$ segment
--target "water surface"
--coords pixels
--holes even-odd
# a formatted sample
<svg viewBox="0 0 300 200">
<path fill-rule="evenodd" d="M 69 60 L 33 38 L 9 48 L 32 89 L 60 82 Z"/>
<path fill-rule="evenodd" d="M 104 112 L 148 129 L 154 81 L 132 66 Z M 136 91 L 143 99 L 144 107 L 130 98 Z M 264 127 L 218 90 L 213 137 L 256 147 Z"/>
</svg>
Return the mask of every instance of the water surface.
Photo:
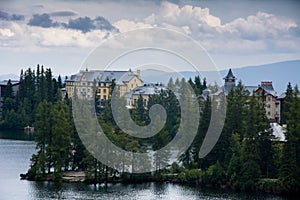
<svg viewBox="0 0 300 200">
<path fill-rule="evenodd" d="M 286 199 L 281 197 L 271 195 L 253 194 L 237 193 L 219 190 L 210 190 L 197 187 L 186 186 L 167 183 L 160 184 L 156 183 L 132 184 L 125 185 L 123 184 L 110 184 L 106 187 L 102 184 L 90 185 L 79 183 L 60 183 L 62 184 L 47 182 L 35 182 L 23 180 L 20 180 L 19 175 L 21 173 L 26 173 L 30 165 L 30 157 L 35 151 L 35 145 L 34 141 L 30 141 L 31 137 L 21 132 L 0 132 L 0 200 L 9 200 L 14 199 L 19 200 L 44 199 L 48 200 L 53 199 L 76 199 L 85 200 L 89 199 L 122 200 L 147 200 L 166 199 L 170 200 L 183 199 L 194 200 L 198 199 L 211 200 L 242 199 L 257 199 L 280 200 Z"/>
</svg>

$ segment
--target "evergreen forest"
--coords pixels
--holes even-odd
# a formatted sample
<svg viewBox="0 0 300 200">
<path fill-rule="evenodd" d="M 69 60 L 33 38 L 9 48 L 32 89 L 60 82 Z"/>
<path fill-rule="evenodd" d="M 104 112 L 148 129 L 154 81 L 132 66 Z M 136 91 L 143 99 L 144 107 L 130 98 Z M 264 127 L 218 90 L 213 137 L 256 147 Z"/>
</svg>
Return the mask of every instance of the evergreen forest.
<svg viewBox="0 0 300 200">
<path fill-rule="evenodd" d="M 273 137 L 269 121 L 266 116 L 264 106 L 264 97 L 259 95 L 250 95 L 241 82 L 228 93 L 226 119 L 222 133 L 217 143 L 209 154 L 203 158 L 199 159 L 199 151 L 210 123 L 212 99 L 208 97 L 206 101 L 199 101 L 200 116 L 197 134 L 192 144 L 181 157 L 166 168 L 161 168 L 164 164 L 169 162 L 168 155 L 172 152 L 164 151 L 165 155 L 154 155 L 154 161 L 149 160 L 143 162 L 154 162 L 155 169 L 153 173 L 136 174 L 120 171 L 110 168 L 93 157 L 85 148 L 81 141 L 74 125 L 72 113 L 72 100 L 60 92 L 64 85 L 61 77 L 54 78 L 51 69 L 38 65 L 35 70 L 30 68 L 20 74 L 20 86 L 18 94 L 13 94 L 11 82 L 2 93 L 3 103 L 0 119 L 0 129 L 22 129 L 26 126 L 34 126 L 35 130 L 36 153 L 32 155 L 31 162 L 27 175 L 29 180 L 46 180 L 51 174 L 51 180 L 60 182 L 65 171 L 85 171 L 87 183 L 98 183 L 108 181 L 138 182 L 143 181 L 170 181 L 214 187 L 230 188 L 239 191 L 259 191 L 292 194 L 300 192 L 300 101 L 298 87 L 288 83 L 286 91 L 286 96 L 282 110 L 283 114 L 281 123 L 286 124 L 285 141 L 280 141 Z M 103 108 L 96 108 L 98 121 L 108 138 L 120 147 L 128 151 L 137 152 L 146 152 L 150 148 L 154 151 L 163 147 L 174 138 L 180 124 L 181 111 L 177 96 L 170 90 L 163 90 L 158 94 L 150 96 L 146 105 L 141 95 L 136 103 L 135 108 L 130 110 L 130 114 L 135 123 L 139 125 L 146 125 L 150 123 L 149 110 L 152 105 L 159 104 L 165 108 L 167 115 L 167 120 L 162 130 L 153 137 L 143 139 L 132 137 L 121 130 L 113 119 L 110 99 L 107 100 Z M 200 95 L 208 87 L 205 81 L 196 76 L 193 80 L 169 80 L 168 88 L 174 88 L 181 94 L 180 98 L 184 98 L 187 84 L 193 88 L 196 95 Z M 110 84 L 113 90 L 114 84 Z"/>
</svg>

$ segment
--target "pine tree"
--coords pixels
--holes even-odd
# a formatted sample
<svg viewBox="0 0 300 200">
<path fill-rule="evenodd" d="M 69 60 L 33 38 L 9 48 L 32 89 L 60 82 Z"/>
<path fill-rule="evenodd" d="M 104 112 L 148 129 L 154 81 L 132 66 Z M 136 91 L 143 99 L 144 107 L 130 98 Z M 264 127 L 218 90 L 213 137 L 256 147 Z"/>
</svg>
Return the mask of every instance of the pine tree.
<svg viewBox="0 0 300 200">
<path fill-rule="evenodd" d="M 12 82 L 11 84 L 11 79 L 9 79 L 6 86 L 5 85 L 3 92 L 2 90 L 2 94 L 1 94 L 4 99 L 7 98 L 14 98 L 13 87 Z"/>
<path fill-rule="evenodd" d="M 281 107 L 282 105 L 281 120 L 281 124 L 285 124 L 287 123 L 287 119 L 290 111 L 290 105 L 293 99 L 293 89 L 291 84 L 289 81 L 285 94 L 286 95 L 284 101 L 283 100 Z"/>
<path fill-rule="evenodd" d="M 58 87 L 59 89 L 63 88 L 63 85 L 62 80 L 60 75 L 59 74 L 57 81 Z"/>
<path fill-rule="evenodd" d="M 146 119 L 145 116 L 146 113 L 144 100 L 142 96 L 140 94 L 139 97 L 137 101 L 136 108 L 137 116 L 134 118 L 136 118 L 136 122 L 137 122 L 141 125 L 143 125 Z"/>
<path fill-rule="evenodd" d="M 242 151 L 240 135 L 238 133 L 234 133 L 231 138 L 230 150 L 232 155 L 228 166 L 226 176 L 227 174 L 227 181 L 233 185 L 234 187 L 237 183 L 238 185 L 238 180 L 240 176 L 241 170 L 241 155 Z"/>
<path fill-rule="evenodd" d="M 197 96 L 202 94 L 203 86 L 201 83 L 201 81 L 199 75 L 197 76 L 195 76 L 194 83 L 195 81 L 195 85 L 194 89 L 195 93 Z"/>
<path fill-rule="evenodd" d="M 293 91 L 291 96 L 288 92 L 290 89 L 290 84 L 287 89 L 287 98 L 288 98 L 285 102 L 285 111 L 290 111 L 287 113 L 285 113 L 287 126 L 286 141 L 283 148 L 283 153 L 282 160 L 279 177 L 281 183 L 284 191 L 290 193 L 299 192 L 300 188 L 300 150 L 299 146 L 300 142 L 300 101 L 298 96 L 299 92 L 297 88 Z"/>
<path fill-rule="evenodd" d="M 52 73 L 51 69 L 49 68 L 47 69 L 46 70 L 45 75 L 46 89 L 45 87 L 46 91 L 46 100 L 49 102 L 54 102 L 54 98 L 52 97 L 54 97 L 53 92 L 54 91 L 53 88 Z"/>
<path fill-rule="evenodd" d="M 175 86 L 172 76 L 169 80 L 168 84 L 167 85 L 168 89 L 173 90 L 175 89 Z"/>
<path fill-rule="evenodd" d="M 179 135 L 181 131 L 180 130 L 184 130 L 185 134 L 180 136 L 182 137 L 185 144 L 189 141 L 184 140 L 186 138 L 191 138 L 192 136 L 191 134 L 197 133 L 198 129 L 198 126 L 194 126 L 199 123 L 199 117 L 200 119 L 199 112 L 195 109 L 199 109 L 199 106 L 197 101 L 195 97 L 192 92 L 192 88 L 190 87 L 188 83 L 187 84 L 184 78 L 181 81 L 179 91 L 180 104 L 181 112 L 181 116 L 182 116 L 179 129 L 179 131 L 180 132 L 176 134 Z M 186 168 L 190 168 L 195 165 L 194 164 L 192 146 L 189 145 L 189 148 L 181 155 L 179 159 L 183 164 Z M 180 149 L 180 145 L 178 148 Z"/>
<path fill-rule="evenodd" d="M 68 108 L 64 101 L 58 101 L 58 102 L 54 104 L 53 108 L 51 111 L 51 115 L 53 118 L 52 133 L 52 137 L 51 152 L 53 156 L 54 174 L 54 178 L 55 180 L 59 180 L 61 178 L 62 174 L 61 175 L 62 170 L 68 170 L 69 166 L 70 153 L 71 147 L 70 145 L 71 141 L 70 128 Z"/>
<path fill-rule="evenodd" d="M 224 127 L 221 135 L 217 143 L 210 154 L 205 158 L 211 161 L 208 163 L 213 163 L 219 160 L 221 165 L 225 168 L 227 167 L 229 163 L 232 156 L 232 152 L 227 150 L 230 149 L 230 140 L 233 134 L 235 133 L 239 134 L 242 139 L 245 131 L 246 124 L 247 108 L 246 104 L 248 96 L 248 92 L 244 87 L 240 81 L 236 88 L 232 89 L 229 93 L 227 97 L 227 104 L 226 117 Z"/>
<path fill-rule="evenodd" d="M 260 161 L 259 152 L 258 134 L 265 130 L 259 124 L 260 120 L 259 113 L 257 109 L 258 101 L 256 97 L 253 94 L 250 100 L 249 105 L 247 116 L 246 127 L 244 137 L 242 144 L 242 149 L 241 160 L 242 164 L 241 169 L 241 176 L 239 180 L 242 189 L 247 191 L 250 190 L 254 190 L 255 184 L 258 180 L 260 178 L 261 172 L 259 164 Z"/>
<path fill-rule="evenodd" d="M 45 101 L 43 101 L 38 105 L 37 112 L 37 120 L 35 125 L 36 129 L 35 140 L 36 144 L 37 154 L 32 156 L 32 162 L 31 168 L 29 171 L 30 174 L 37 179 L 39 179 L 45 177 L 47 168 L 48 166 L 48 171 L 50 171 L 51 165 L 47 165 L 49 161 L 47 161 L 47 151 L 47 147 L 49 144 L 49 138 L 51 129 L 51 125 L 48 120 L 49 118 L 52 106 L 51 104 Z"/>
<path fill-rule="evenodd" d="M 208 97 L 204 104 L 204 107 L 201 113 L 200 123 L 199 126 L 198 131 L 192 146 L 193 146 L 193 150 L 192 148 L 193 153 L 194 161 L 196 161 L 201 169 L 206 169 L 216 161 L 214 161 L 209 160 L 210 156 L 207 156 L 207 157 L 200 160 L 199 159 L 199 154 L 200 148 L 201 146 L 208 129 L 210 123 L 211 115 L 211 101 L 209 97 Z"/>
</svg>

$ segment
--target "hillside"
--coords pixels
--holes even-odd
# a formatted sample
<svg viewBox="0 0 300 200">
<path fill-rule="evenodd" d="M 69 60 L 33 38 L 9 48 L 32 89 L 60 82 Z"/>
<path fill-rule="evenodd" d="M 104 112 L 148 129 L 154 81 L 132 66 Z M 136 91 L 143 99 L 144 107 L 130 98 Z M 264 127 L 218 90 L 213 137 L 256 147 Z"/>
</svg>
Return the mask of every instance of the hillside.
<svg viewBox="0 0 300 200">
<path fill-rule="evenodd" d="M 292 61 L 288 61 L 268 64 L 264 65 L 254 66 L 249 66 L 238 68 L 232 68 L 233 72 L 237 79 L 242 81 L 244 85 L 258 85 L 262 81 L 273 81 L 274 89 L 280 93 L 284 92 L 289 81 L 294 85 L 296 84 L 300 85 L 300 60 L 294 60 Z M 146 70 L 141 72 L 141 77 L 144 82 L 161 82 L 167 84 L 169 77 L 173 77 L 175 79 L 179 76 L 175 73 L 172 73 L 155 70 Z M 182 74 L 187 80 L 190 77 L 194 77 L 197 73 L 187 71 L 183 71 Z M 223 77 L 227 74 L 228 70 L 228 69 L 220 71 L 221 76 Z M 207 81 L 210 83 L 210 80 Z"/>
<path fill-rule="evenodd" d="M 237 68 L 232 69 L 234 74 L 238 80 L 242 80 L 244 85 L 258 85 L 262 81 L 273 81 L 274 89 L 279 93 L 284 92 L 289 81 L 294 85 L 300 85 L 300 60 L 293 60 L 291 61 L 287 61 L 255 66 L 248 66 Z M 175 80 L 178 76 L 178 74 L 157 70 L 146 70 L 141 72 L 141 79 L 146 83 L 152 82 L 150 83 L 160 82 L 166 84 L 171 76 Z M 6 80 L 10 79 L 15 80 L 19 79 L 18 75 L 10 74 L 0 75 L 0 80 Z M 187 79 L 196 75 L 194 72 L 186 71 L 182 71 L 181 74 Z M 228 69 L 220 71 L 221 76 L 223 77 L 228 73 Z M 214 84 L 214 83 L 207 79 L 208 83 Z"/>
</svg>

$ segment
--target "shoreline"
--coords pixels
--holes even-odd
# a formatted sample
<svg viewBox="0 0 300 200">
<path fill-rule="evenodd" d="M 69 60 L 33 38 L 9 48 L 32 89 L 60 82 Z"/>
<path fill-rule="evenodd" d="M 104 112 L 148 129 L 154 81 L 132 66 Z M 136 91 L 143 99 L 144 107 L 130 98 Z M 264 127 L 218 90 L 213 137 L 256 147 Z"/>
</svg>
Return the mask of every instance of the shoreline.
<svg viewBox="0 0 300 200">
<path fill-rule="evenodd" d="M 87 175 L 85 171 L 68 171 L 62 173 L 62 178 L 58 181 L 54 181 L 52 173 L 47 175 L 43 178 L 39 180 L 36 180 L 29 177 L 28 174 L 20 174 L 20 179 L 30 181 L 39 181 L 44 182 L 42 181 L 55 182 L 73 183 L 94 184 L 115 184 L 119 183 L 124 184 L 130 184 L 147 183 L 151 182 L 156 183 L 169 183 L 189 186 L 220 190 L 235 192 L 258 193 L 274 195 L 279 196 L 296 196 L 300 193 L 294 194 L 289 194 L 284 192 L 278 188 L 278 185 L 273 186 L 263 185 L 262 183 L 258 184 L 253 190 L 249 191 L 243 191 L 234 187 L 233 185 L 227 184 L 218 184 L 218 185 L 210 183 L 203 183 L 201 179 L 196 180 L 187 182 L 183 181 L 179 179 L 178 174 L 159 174 L 143 177 L 142 175 L 136 174 L 125 173 L 124 172 L 125 176 L 114 177 L 110 176 L 107 179 L 103 177 L 98 181 L 88 180 Z M 262 180 L 263 181 L 271 181 L 276 183 L 276 180 Z"/>
</svg>

